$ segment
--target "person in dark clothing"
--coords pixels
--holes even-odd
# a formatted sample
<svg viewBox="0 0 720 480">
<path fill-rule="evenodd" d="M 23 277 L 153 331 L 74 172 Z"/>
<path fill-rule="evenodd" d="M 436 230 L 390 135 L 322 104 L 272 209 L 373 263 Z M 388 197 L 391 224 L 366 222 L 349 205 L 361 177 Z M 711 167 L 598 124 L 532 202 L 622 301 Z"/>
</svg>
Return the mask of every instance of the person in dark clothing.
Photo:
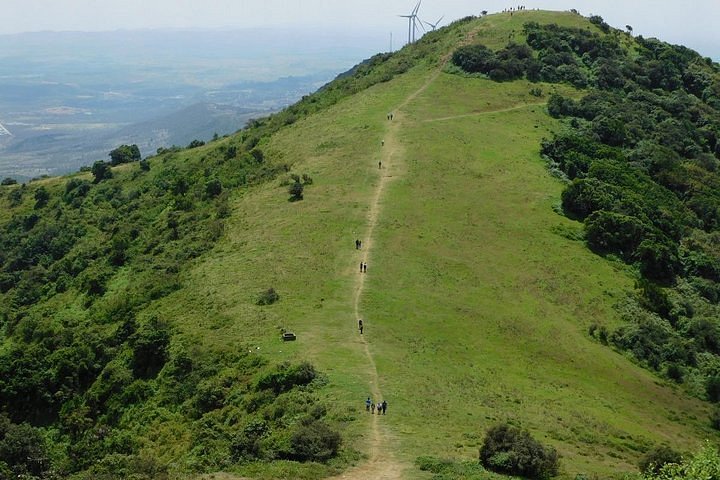
<svg viewBox="0 0 720 480">
<path fill-rule="evenodd" d="M 382 412 L 383 415 L 385 415 L 387 407 L 387 403 L 384 399 L 381 404 Z"/>
<path fill-rule="evenodd" d="M 366 273 L 367 271 L 367 263 L 363 263 L 362 269 L 363 273 Z"/>
<path fill-rule="evenodd" d="M 362 319 L 359 319 L 358 322 L 358 326 L 360 334 L 363 334 L 363 329 L 364 327 Z"/>
<path fill-rule="evenodd" d="M 372 403 L 372 401 L 370 397 L 369 396 L 365 402 L 366 410 L 366 411 L 370 412 L 370 407 Z"/>
<path fill-rule="evenodd" d="M 360 273 L 363 273 L 363 262 L 360 262 Z"/>
</svg>

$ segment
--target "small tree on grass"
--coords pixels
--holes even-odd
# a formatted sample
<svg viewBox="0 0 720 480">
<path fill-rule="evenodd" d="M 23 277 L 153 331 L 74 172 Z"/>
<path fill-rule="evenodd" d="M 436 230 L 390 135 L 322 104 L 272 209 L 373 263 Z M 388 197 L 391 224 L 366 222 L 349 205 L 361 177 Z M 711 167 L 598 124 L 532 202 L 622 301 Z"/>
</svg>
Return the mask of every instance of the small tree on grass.
<svg viewBox="0 0 720 480">
<path fill-rule="evenodd" d="M 295 174 L 291 174 L 289 183 L 288 192 L 291 196 L 288 200 L 292 202 L 299 201 L 303 199 L 304 187 L 307 185 L 311 185 L 313 182 L 312 178 L 306 174 L 302 174 L 302 180 L 299 175 Z"/>
<path fill-rule="evenodd" d="M 480 462 L 486 468 L 500 473 L 519 476 L 534 479 L 544 479 L 558 475 L 559 467 L 559 457 L 555 449 L 548 446 L 544 446 L 530 436 L 529 432 L 507 424 L 502 424 L 491 428 L 487 432 L 485 440 L 479 451 Z"/>
<path fill-rule="evenodd" d="M 37 209 L 44 208 L 42 207 L 46 206 L 50 198 L 50 196 L 48 192 L 45 188 L 41 186 L 35 192 L 34 198 L 36 202 L 34 208 Z"/>
<path fill-rule="evenodd" d="M 141 160 L 141 154 L 139 148 L 136 144 L 131 145 L 122 145 L 111 151 L 110 151 L 109 155 L 111 159 L 110 163 L 114 166 L 126 163 L 137 161 Z"/>
<path fill-rule="evenodd" d="M 279 294 L 272 287 L 265 291 L 260 294 L 256 303 L 261 306 L 270 305 L 278 301 L 280 298 Z"/>
<path fill-rule="evenodd" d="M 303 199 L 304 186 L 299 180 L 295 180 L 288 188 L 288 192 L 291 196 L 290 201 L 299 201 Z"/>
<path fill-rule="evenodd" d="M 94 177 L 94 183 L 98 183 L 105 179 L 108 179 L 112 177 L 112 171 L 109 163 L 102 161 L 96 161 L 91 168 L 91 172 Z"/>
</svg>

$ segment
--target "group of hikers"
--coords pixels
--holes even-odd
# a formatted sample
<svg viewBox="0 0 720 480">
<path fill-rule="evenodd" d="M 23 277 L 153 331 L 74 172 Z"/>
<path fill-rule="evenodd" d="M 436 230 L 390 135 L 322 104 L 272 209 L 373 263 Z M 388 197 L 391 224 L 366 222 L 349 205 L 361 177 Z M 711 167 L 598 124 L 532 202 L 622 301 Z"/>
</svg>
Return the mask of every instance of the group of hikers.
<svg viewBox="0 0 720 480">
<path fill-rule="evenodd" d="M 385 415 L 387 408 L 387 403 L 385 400 L 376 403 L 372 401 L 370 397 L 365 400 L 366 411 L 373 413 L 374 414 L 376 410 L 378 415 Z M 367 273 L 367 263 L 361 260 L 360 265 L 360 273 Z M 364 326 L 362 319 L 358 319 L 358 328 L 361 335 L 363 334 Z M 359 239 L 355 239 L 355 246 L 356 250 L 362 249 L 362 241 Z M 387 120 L 393 120 L 394 114 L 391 112 L 387 114 Z M 381 159 L 378 163 L 378 168 L 382 168 L 382 162 Z M 381 141 L 381 146 L 384 146 L 384 140 Z"/>
<path fill-rule="evenodd" d="M 522 11 L 520 10 L 524 10 L 527 8 L 523 5 L 520 5 L 516 7 L 512 7 L 503 10 L 503 13 L 507 13 L 509 12 L 512 17 L 513 12 Z"/>
<path fill-rule="evenodd" d="M 372 401 L 370 397 L 368 397 L 365 402 L 366 410 L 374 414 L 377 409 L 377 415 L 385 415 L 387 407 L 387 403 L 384 399 L 382 402 L 377 402 L 377 404 Z"/>
</svg>

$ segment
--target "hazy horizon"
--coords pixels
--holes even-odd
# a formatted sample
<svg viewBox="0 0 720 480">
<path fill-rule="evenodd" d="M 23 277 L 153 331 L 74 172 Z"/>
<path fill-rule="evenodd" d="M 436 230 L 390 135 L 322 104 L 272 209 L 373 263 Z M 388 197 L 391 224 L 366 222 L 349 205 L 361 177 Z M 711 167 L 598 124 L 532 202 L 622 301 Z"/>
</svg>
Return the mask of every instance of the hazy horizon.
<svg viewBox="0 0 720 480">
<path fill-rule="evenodd" d="M 280 0 L 186 0 L 179 2 L 172 0 L 104 0 L 58 0 L 50 4 L 43 0 L 5 0 L 0 28 L 0 35 L 46 32 L 95 32 L 149 30 L 273 30 L 310 31 L 327 35 L 333 39 L 348 39 L 359 37 L 378 46 L 378 50 L 389 50 L 391 33 L 393 38 L 393 50 L 402 47 L 407 39 L 407 21 L 397 16 L 410 12 L 417 0 L 367 0 L 361 3 L 343 3 L 326 0 L 305 0 L 292 3 Z M 578 9 L 582 15 L 599 14 L 613 27 L 622 29 L 628 24 L 632 26 L 635 34 L 658 38 L 671 43 L 685 45 L 720 61 L 720 35 L 715 28 L 714 19 L 720 17 L 720 3 L 715 0 L 694 1 L 691 7 L 669 0 L 640 0 L 629 2 L 592 0 L 581 2 L 566 0 L 529 0 L 521 2 L 490 0 L 481 4 L 471 0 L 447 0 L 443 2 L 424 0 L 420 8 L 420 19 L 433 23 L 443 16 L 442 24 L 470 15 L 478 15 L 482 9 L 493 13 L 521 3 L 529 9 L 561 10 Z"/>
</svg>

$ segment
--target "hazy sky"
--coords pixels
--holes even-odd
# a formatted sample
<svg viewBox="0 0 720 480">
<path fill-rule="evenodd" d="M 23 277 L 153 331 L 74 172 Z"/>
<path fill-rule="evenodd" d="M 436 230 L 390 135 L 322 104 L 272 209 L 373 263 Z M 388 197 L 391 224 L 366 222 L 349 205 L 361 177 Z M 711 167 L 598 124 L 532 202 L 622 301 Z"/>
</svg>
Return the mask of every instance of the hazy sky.
<svg viewBox="0 0 720 480">
<path fill-rule="evenodd" d="M 370 30 L 378 36 L 378 43 L 389 46 L 391 30 L 394 35 L 396 48 L 405 42 L 407 35 L 406 21 L 396 15 L 409 13 L 417 0 L 97 0 L 0 0 L 0 34 L 47 30 L 74 30 L 87 31 L 146 28 L 190 28 L 292 26 L 334 30 L 340 35 L 363 35 Z M 598 14 L 614 27 L 624 28 L 626 24 L 632 25 L 636 34 L 655 36 L 671 43 L 684 44 L 720 61 L 720 31 L 716 24 L 720 18 L 720 0 L 585 0 L 524 0 L 523 4 L 528 8 L 563 10 L 575 8 L 585 15 Z M 434 22 L 444 14 L 447 21 L 478 13 L 482 10 L 496 12 L 521 2 L 493 0 L 424 0 L 419 14 L 423 20 Z"/>
</svg>

